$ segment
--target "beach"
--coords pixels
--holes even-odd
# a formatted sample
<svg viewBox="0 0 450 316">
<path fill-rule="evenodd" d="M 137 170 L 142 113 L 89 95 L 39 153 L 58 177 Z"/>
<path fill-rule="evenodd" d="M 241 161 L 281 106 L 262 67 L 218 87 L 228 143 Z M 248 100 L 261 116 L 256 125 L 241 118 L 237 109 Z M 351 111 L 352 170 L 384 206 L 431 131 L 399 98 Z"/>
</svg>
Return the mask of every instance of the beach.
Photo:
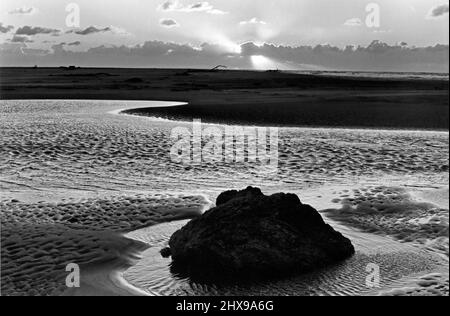
<svg viewBox="0 0 450 316">
<path fill-rule="evenodd" d="M 411 295 L 448 294 L 448 89 L 448 80 L 346 79 L 263 72 L 202 72 L 182 70 L 147 70 L 81 69 L 73 72 L 57 69 L 3 69 L 1 73 L 0 119 L 2 124 L 1 157 L 2 295 L 196 295 L 200 294 L 333 295 L 390 294 Z M 213 205 L 218 194 L 229 189 L 242 189 L 248 185 L 258 185 L 265 193 L 292 192 L 321 211 L 326 220 L 356 243 L 357 257 L 325 272 L 271 283 L 227 288 L 204 287 L 170 275 L 168 261 L 158 256 L 170 235 L 188 219 L 199 215 Z M 170 133 L 176 127 L 192 128 L 193 117 L 224 129 L 223 123 L 280 127 L 279 171 L 274 175 L 262 173 L 251 163 L 205 163 L 188 167 L 172 161 L 169 155 L 172 144 Z M 380 264 L 385 275 L 381 289 L 365 288 L 365 265 L 374 262 Z M 81 265 L 82 285 L 81 289 L 67 289 L 64 280 L 69 262 Z M 291 122 L 284 115 L 306 100 L 305 112 L 322 115 L 293 117 Z M 134 102 L 129 100 L 161 100 L 183 102 Z M 369 111 L 356 111 L 366 104 Z M 264 111 L 254 111 L 258 104 Z M 332 106 L 342 102 L 344 108 Z"/>
<path fill-rule="evenodd" d="M 276 126 L 350 127 L 373 128 L 449 130 L 448 76 L 431 76 L 427 74 L 388 74 L 383 75 L 366 73 L 354 75 L 347 73 L 329 75 L 269 71 L 213 71 L 193 69 L 132 69 L 86 68 L 71 70 L 52 68 L 0 68 L 0 94 L 3 99 L 67 99 L 134 100 L 155 100 L 187 102 L 187 106 L 168 109 L 164 108 L 130 111 L 135 114 L 190 121 L 199 118 L 206 122 L 248 124 Z"/>
</svg>

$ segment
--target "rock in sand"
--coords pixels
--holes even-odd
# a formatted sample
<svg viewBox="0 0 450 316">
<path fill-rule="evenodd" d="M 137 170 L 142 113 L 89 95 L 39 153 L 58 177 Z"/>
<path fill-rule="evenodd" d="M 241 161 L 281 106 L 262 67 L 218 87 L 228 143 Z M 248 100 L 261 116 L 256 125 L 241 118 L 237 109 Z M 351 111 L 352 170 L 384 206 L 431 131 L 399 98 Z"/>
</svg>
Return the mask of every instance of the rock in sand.
<svg viewBox="0 0 450 316">
<path fill-rule="evenodd" d="M 217 200 L 216 207 L 190 222 L 172 236 L 169 243 L 170 249 L 165 249 L 163 254 L 172 256 L 172 272 L 196 279 L 212 280 L 217 279 L 228 279 L 257 278 L 307 272 L 334 264 L 351 257 L 355 252 L 351 241 L 325 223 L 321 216 L 312 206 L 302 204 L 297 195 L 280 193 L 269 196 L 264 195 L 260 189 L 250 187 L 242 191 L 230 191 L 222 193 Z"/>
</svg>

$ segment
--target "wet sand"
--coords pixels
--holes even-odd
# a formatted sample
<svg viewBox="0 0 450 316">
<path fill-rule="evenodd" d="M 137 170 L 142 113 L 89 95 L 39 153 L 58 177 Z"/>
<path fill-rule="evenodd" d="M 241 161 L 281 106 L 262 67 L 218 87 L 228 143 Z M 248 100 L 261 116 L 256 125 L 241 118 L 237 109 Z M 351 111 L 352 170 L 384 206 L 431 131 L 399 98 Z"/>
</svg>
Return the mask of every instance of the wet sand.
<svg viewBox="0 0 450 316">
<path fill-rule="evenodd" d="M 139 259 L 139 254 L 149 247 L 144 243 L 127 238 L 123 234 L 136 229 L 162 223 L 195 217 L 201 213 L 202 209 L 199 205 L 205 202 L 202 197 L 186 197 L 176 196 L 163 198 L 148 196 L 126 198 L 92 199 L 85 201 L 27 203 L 15 201 L 0 202 L 1 232 L 2 294 L 15 296 L 28 295 L 134 295 L 143 293 L 128 284 L 122 277 L 122 273 Z M 67 289 L 65 279 L 68 274 L 65 269 L 69 263 L 75 263 L 80 266 L 81 287 L 76 289 Z"/>
<path fill-rule="evenodd" d="M 67 289 L 62 293 L 56 293 L 62 296 L 148 296 L 149 292 L 142 291 L 128 283 L 123 277 L 123 273 L 137 262 L 140 258 L 139 254 L 149 247 L 145 244 L 125 238 L 116 244 L 117 257 L 109 261 L 102 263 L 92 264 L 81 271 L 80 278 L 80 287 Z"/>
<path fill-rule="evenodd" d="M 127 112 L 133 114 L 153 116 L 172 119 L 189 120 L 200 118 L 205 122 L 219 122 L 279 126 L 354 127 L 449 130 L 449 81 L 444 79 L 396 78 L 377 78 L 295 74 L 280 72 L 218 71 L 171 69 L 79 69 L 71 71 L 54 68 L 31 69 L 27 68 L 0 68 L 0 99 L 93 99 L 116 100 L 167 100 L 188 102 L 188 105 L 175 108 L 141 109 Z"/>
</svg>

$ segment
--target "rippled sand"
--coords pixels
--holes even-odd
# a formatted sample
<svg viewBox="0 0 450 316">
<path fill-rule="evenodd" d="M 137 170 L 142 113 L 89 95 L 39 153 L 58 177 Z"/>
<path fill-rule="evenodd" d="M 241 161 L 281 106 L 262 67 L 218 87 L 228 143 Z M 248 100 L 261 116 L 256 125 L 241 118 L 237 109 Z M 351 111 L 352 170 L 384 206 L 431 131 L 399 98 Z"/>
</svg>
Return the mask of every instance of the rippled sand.
<svg viewBox="0 0 450 316">
<path fill-rule="evenodd" d="M 355 189 L 349 197 L 345 197 L 341 200 L 337 199 L 334 201 L 342 203 L 342 208 L 327 211 L 328 217 L 364 230 L 373 233 L 388 235 L 393 237 L 398 241 L 416 243 L 431 249 L 432 251 L 441 253 L 448 258 L 449 254 L 449 212 L 448 208 L 441 208 L 430 202 L 418 201 L 414 200 L 412 196 L 407 190 L 399 188 L 380 187 L 361 189 L 362 190 Z M 446 191 L 448 196 L 448 188 Z"/>
<path fill-rule="evenodd" d="M 269 176 L 258 172 L 258 166 L 246 163 L 238 164 L 216 163 L 185 166 L 171 161 L 169 154 L 173 143 L 169 137 L 172 128 L 178 126 L 192 127 L 190 123 L 173 123 L 154 121 L 144 118 L 107 114 L 111 110 L 136 106 L 131 102 L 58 102 L 43 101 L 25 102 L 1 101 L 0 119 L 2 123 L 0 144 L 1 148 L 0 167 L 2 178 L 0 184 L 1 191 L 7 193 L 12 191 L 23 192 L 28 190 L 35 194 L 36 192 L 61 190 L 65 193 L 72 190 L 88 193 L 133 191 L 155 189 L 162 192 L 187 188 L 200 191 L 211 188 L 215 191 L 232 187 L 237 183 L 259 184 L 272 189 L 300 188 L 331 183 L 352 183 L 354 179 L 365 181 L 393 180 L 403 184 L 411 178 L 411 183 L 420 185 L 445 184 L 448 179 L 448 133 L 313 129 L 280 129 L 280 162 L 278 174 Z"/>
<path fill-rule="evenodd" d="M 278 174 L 260 173 L 257 165 L 247 163 L 231 164 L 215 163 L 184 166 L 169 160 L 171 129 L 178 126 L 190 127 L 190 123 L 179 123 L 113 114 L 113 110 L 146 106 L 132 102 L 68 101 L 0 101 L 0 188 L 2 235 L 2 294 L 50 294 L 65 286 L 61 281 L 65 264 L 75 262 L 85 265 L 117 256 L 117 250 L 124 241 L 121 233 L 195 214 L 208 205 L 221 191 L 250 185 L 259 186 L 267 193 L 282 191 L 294 192 L 317 208 L 334 210 L 327 213 L 330 218 L 339 221 L 361 250 L 355 258 L 339 267 L 313 275 L 262 285 L 251 290 L 206 288 L 174 279 L 167 271 L 167 261 L 161 261 L 158 252 L 178 224 L 149 232 L 143 260 L 124 274 L 127 280 L 152 294 L 246 293 L 258 294 L 358 294 L 369 292 L 362 281 L 366 262 L 379 258 L 388 273 L 388 285 L 400 280 L 402 285 L 429 274 L 438 271 L 443 277 L 439 284 L 448 284 L 442 262 L 448 255 L 448 200 L 429 198 L 448 188 L 448 133 L 432 132 L 284 128 L 280 130 L 280 160 Z M 387 253 L 371 253 L 381 235 L 388 236 L 379 243 L 391 250 Z M 137 240 L 146 239 L 140 234 L 130 236 Z M 412 198 L 422 196 L 423 202 Z M 348 227 L 363 229 L 365 233 Z"/>
<path fill-rule="evenodd" d="M 107 199 L 91 199 L 79 202 L 63 203 L 34 203 L 6 202 L 0 204 L 2 233 L 1 233 L 2 293 L 8 295 L 23 295 L 27 294 L 52 295 L 65 291 L 65 268 L 70 263 L 75 263 L 84 268 L 97 263 L 112 261 L 121 257 L 126 247 L 132 247 L 135 252 L 144 250 L 148 245 L 133 242 L 122 237 L 121 233 L 159 223 L 192 217 L 200 213 L 207 201 L 203 197 L 167 196 L 158 195 L 154 196 L 127 197 Z"/>
</svg>

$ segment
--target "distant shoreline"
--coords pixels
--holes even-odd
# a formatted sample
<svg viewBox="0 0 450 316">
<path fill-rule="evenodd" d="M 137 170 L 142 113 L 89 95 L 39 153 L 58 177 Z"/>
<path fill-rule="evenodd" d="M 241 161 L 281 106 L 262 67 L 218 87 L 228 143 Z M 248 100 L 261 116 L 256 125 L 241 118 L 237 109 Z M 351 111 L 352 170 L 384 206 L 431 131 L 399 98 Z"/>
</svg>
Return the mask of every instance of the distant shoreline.
<svg viewBox="0 0 450 316">
<path fill-rule="evenodd" d="M 188 102 L 186 106 L 171 108 L 143 109 L 125 111 L 129 114 L 158 117 L 173 120 L 184 120 L 201 119 L 206 123 L 246 124 L 266 126 L 392 129 L 449 131 L 449 81 L 444 79 L 381 78 L 304 74 L 276 71 L 211 71 L 199 69 L 150 69 L 84 68 L 72 70 L 53 68 L 0 68 L 0 99 L 75 99 L 128 100 L 171 100 L 175 102 Z"/>
<path fill-rule="evenodd" d="M 448 75 L 450 74 L 448 71 L 438 72 L 416 71 L 388 71 L 390 70 L 383 71 L 349 69 L 343 70 L 344 69 L 315 70 L 311 69 L 299 70 L 292 69 L 290 70 L 280 70 L 280 72 L 293 73 L 309 72 L 310 73 L 379 73 L 402 74 L 431 74 Z M 194 70 L 211 71 L 211 68 L 201 67 L 182 68 L 178 67 L 131 67 L 106 67 L 84 66 L 76 66 L 76 69 L 102 69 L 125 70 L 139 69 L 142 70 L 152 70 L 156 71 L 161 70 Z M 0 70 L 4 69 L 58 69 L 71 67 L 66 65 L 62 65 L 60 66 L 0 66 Z M 261 72 L 266 72 L 275 71 L 269 69 L 265 70 L 251 69 L 246 69 L 220 68 L 219 71 L 238 71 Z"/>
</svg>

